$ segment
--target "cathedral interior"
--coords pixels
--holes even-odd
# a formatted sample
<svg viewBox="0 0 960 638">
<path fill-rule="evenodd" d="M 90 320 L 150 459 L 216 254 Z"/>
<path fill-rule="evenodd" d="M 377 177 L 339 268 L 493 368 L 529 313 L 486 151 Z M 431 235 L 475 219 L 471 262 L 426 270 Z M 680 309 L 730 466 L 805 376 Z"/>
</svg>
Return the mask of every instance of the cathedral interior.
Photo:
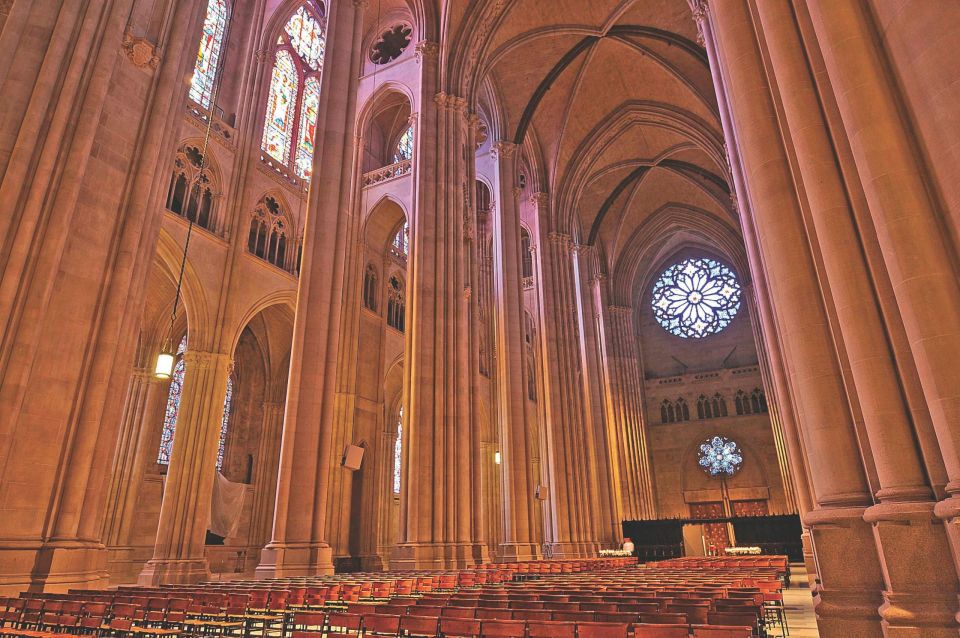
<svg viewBox="0 0 960 638">
<path fill-rule="evenodd" d="M 958 0 L 0 0 L 0 410 L 0 636 L 130 638 L 385 636 L 935 638 L 960 635 L 960 64 L 952 43 L 960 27 Z M 474 609 L 454 628 L 450 607 Z"/>
</svg>

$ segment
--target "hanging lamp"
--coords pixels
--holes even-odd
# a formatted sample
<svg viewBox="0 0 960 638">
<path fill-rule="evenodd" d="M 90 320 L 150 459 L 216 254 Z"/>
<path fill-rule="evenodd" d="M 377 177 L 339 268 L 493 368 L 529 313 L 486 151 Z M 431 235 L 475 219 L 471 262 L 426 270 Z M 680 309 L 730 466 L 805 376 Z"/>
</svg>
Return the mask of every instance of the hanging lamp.
<svg viewBox="0 0 960 638">
<path fill-rule="evenodd" d="M 194 220 L 187 216 L 188 225 L 177 282 L 176 292 L 166 336 L 157 358 L 154 373 L 155 378 L 166 380 L 172 378 L 177 353 L 173 341 L 173 333 L 175 326 L 190 241 L 194 225 Z M 202 146 L 199 170 L 195 183 L 199 184 L 202 179 L 206 166 L 207 154 L 217 96 L 225 65 L 232 13 L 228 12 L 224 27 L 222 39 L 222 54 L 219 58 L 220 67 L 216 72 L 207 111 L 207 123 Z"/>
</svg>

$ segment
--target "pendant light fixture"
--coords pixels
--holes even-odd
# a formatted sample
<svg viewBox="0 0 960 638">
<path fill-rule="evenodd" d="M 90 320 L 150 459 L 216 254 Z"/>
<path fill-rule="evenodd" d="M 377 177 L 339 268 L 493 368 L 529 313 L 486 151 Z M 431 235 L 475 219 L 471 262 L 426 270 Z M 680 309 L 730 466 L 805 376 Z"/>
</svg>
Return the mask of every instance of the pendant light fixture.
<svg viewBox="0 0 960 638">
<path fill-rule="evenodd" d="M 188 226 L 185 239 L 175 296 L 166 337 L 157 358 L 154 373 L 155 377 L 164 380 L 172 378 L 177 353 L 173 341 L 173 336 L 182 289 L 183 280 L 190 241 L 195 221 L 188 215 Z M 199 184 L 203 178 L 204 171 L 207 164 L 207 154 L 218 92 L 225 65 L 232 14 L 228 12 L 221 43 L 222 51 L 219 61 L 220 68 L 216 72 L 208 106 L 206 128 L 202 146 L 199 169 L 195 184 Z M 192 187 L 187 192 L 192 192 Z"/>
</svg>

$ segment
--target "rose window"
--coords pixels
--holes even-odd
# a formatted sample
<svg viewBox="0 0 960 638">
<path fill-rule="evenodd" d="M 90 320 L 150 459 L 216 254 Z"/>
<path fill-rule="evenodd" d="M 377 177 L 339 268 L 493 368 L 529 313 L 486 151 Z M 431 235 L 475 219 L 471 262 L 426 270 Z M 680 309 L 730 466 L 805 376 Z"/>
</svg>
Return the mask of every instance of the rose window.
<svg viewBox="0 0 960 638">
<path fill-rule="evenodd" d="M 666 269 L 654 285 L 652 299 L 653 312 L 659 324 L 670 333 L 683 338 L 703 338 L 719 332 L 728 326 L 736 315 L 740 307 L 741 288 L 735 274 L 726 266 L 710 258 L 692 258 L 680 262 Z"/>
<path fill-rule="evenodd" d="M 733 476 L 741 467 L 743 460 L 742 452 L 736 442 L 721 436 L 714 436 L 704 441 L 700 446 L 700 452 L 698 462 L 702 469 L 711 476 Z"/>
</svg>

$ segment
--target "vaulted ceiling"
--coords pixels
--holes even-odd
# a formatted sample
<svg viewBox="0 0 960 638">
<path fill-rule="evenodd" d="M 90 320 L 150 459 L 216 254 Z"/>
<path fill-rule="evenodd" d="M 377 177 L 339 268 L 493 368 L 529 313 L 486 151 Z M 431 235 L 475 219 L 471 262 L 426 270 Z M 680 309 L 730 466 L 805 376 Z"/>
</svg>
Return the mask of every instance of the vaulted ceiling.
<svg viewBox="0 0 960 638">
<path fill-rule="evenodd" d="M 538 167 L 542 190 L 549 191 L 556 217 L 555 229 L 573 234 L 582 243 L 597 246 L 610 273 L 625 272 L 636 280 L 637 261 L 656 262 L 650 251 L 663 254 L 691 241 L 716 242 L 714 235 L 739 234 L 727 184 L 722 135 L 712 78 L 705 50 L 698 44 L 696 26 L 687 0 L 488 0 L 469 4 L 486 6 L 486 12 L 500 10 L 492 28 L 479 30 L 471 45 L 484 52 L 476 67 L 497 114 L 498 137 L 522 144 L 532 164 Z M 672 216 L 694 221 L 685 225 L 663 222 Z"/>
</svg>

